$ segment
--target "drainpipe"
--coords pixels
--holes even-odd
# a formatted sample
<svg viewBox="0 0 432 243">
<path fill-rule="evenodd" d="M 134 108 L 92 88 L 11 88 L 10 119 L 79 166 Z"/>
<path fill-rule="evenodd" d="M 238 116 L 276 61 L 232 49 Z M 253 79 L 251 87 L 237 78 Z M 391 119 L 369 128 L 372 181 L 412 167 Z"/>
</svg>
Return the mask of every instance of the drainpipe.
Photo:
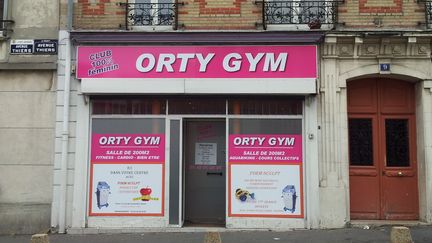
<svg viewBox="0 0 432 243">
<path fill-rule="evenodd" d="M 64 38 L 66 42 L 65 53 L 65 70 L 63 106 L 62 134 L 61 163 L 60 176 L 61 180 L 60 184 L 59 217 L 59 233 L 66 233 L 66 214 L 67 192 L 67 172 L 68 156 L 69 134 L 69 115 L 70 93 L 71 71 L 71 55 L 70 32 L 72 28 L 73 0 L 68 0 L 67 13 L 68 20 L 66 37 Z"/>
<path fill-rule="evenodd" d="M 8 19 L 9 15 L 8 17 L 9 2 L 9 0 L 4 0 L 3 7 L 4 5 L 3 12 L 3 19 Z"/>
<path fill-rule="evenodd" d="M 9 0 L 4 0 L 3 3 L 3 20 L 8 20 L 9 18 L 8 10 L 9 8 Z M 6 28 L 6 24 L 4 23 L 0 23 L 0 28 Z M 6 36 L 8 34 L 7 31 L 4 31 L 3 34 L 3 36 Z"/>
</svg>

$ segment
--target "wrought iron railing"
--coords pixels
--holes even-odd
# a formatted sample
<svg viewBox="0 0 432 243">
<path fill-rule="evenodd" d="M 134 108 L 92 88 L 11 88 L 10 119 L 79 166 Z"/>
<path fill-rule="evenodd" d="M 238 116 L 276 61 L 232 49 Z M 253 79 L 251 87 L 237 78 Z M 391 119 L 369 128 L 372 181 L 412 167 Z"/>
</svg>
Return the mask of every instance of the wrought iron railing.
<svg viewBox="0 0 432 243">
<path fill-rule="evenodd" d="M 431 27 L 432 29 L 432 0 L 423 0 L 418 2 L 423 2 L 425 5 L 425 16 L 426 28 L 430 29 Z"/>
<path fill-rule="evenodd" d="M 279 0 L 271 1 L 273 0 L 264 0 L 261 2 L 263 10 L 263 25 L 265 30 L 267 25 L 274 25 L 283 24 L 296 25 L 307 24 L 311 28 L 319 28 L 323 24 L 335 24 L 337 20 L 337 8 L 339 4 L 345 2 L 341 0 L 293 0 L 289 1 L 287 0 L 283 1 Z"/>
<path fill-rule="evenodd" d="M 172 3 L 120 3 L 120 6 L 124 6 L 126 9 L 126 18 L 125 22 L 126 30 L 133 26 L 173 26 L 174 29 L 177 29 L 178 23 L 177 19 L 178 7 L 179 3 L 176 1 Z"/>
</svg>

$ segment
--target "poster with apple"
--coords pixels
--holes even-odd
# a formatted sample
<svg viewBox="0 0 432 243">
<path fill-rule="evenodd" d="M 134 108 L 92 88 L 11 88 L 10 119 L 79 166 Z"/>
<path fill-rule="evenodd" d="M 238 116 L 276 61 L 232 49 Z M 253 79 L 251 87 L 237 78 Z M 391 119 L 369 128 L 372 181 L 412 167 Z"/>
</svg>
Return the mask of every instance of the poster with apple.
<svg viewBox="0 0 432 243">
<path fill-rule="evenodd" d="M 163 185 L 161 176 L 163 168 L 163 164 L 93 164 L 93 175 L 91 183 L 91 198 L 90 216 L 103 216 L 120 215 L 124 214 L 129 216 L 136 215 L 159 216 L 163 215 Z"/>
<path fill-rule="evenodd" d="M 89 211 L 89 216 L 164 216 L 164 183 L 165 139 L 164 134 L 93 134 L 92 139 L 92 146 L 90 166 Z"/>
</svg>

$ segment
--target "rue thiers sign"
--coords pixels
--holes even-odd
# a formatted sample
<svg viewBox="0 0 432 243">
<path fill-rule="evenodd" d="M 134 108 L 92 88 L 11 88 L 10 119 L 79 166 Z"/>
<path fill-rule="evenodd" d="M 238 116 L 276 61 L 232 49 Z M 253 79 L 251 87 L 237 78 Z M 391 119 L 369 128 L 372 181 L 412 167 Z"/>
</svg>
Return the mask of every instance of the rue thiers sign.
<svg viewBox="0 0 432 243">
<path fill-rule="evenodd" d="M 151 79 L 166 78 L 199 79 L 224 79 L 228 78 L 243 79 L 255 78 L 266 79 L 315 79 L 317 75 L 317 50 L 315 45 L 308 45 L 304 46 L 144 46 L 100 46 L 96 47 L 90 46 L 82 46 L 78 48 L 77 69 L 77 78 L 82 79 L 120 78 L 129 79 Z"/>
</svg>

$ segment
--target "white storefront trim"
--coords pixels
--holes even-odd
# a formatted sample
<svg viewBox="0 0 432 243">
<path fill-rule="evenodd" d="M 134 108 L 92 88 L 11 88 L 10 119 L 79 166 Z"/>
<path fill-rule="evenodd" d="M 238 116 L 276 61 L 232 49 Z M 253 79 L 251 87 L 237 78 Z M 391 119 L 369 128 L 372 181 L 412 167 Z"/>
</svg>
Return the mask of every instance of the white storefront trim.
<svg viewBox="0 0 432 243">
<path fill-rule="evenodd" d="M 183 94 L 316 94 L 316 78 L 273 78 L 269 79 L 253 78 L 244 79 L 242 78 L 224 79 L 202 78 L 175 78 L 153 79 L 114 78 L 92 79 L 81 79 L 81 92 L 91 94 Z"/>
</svg>

